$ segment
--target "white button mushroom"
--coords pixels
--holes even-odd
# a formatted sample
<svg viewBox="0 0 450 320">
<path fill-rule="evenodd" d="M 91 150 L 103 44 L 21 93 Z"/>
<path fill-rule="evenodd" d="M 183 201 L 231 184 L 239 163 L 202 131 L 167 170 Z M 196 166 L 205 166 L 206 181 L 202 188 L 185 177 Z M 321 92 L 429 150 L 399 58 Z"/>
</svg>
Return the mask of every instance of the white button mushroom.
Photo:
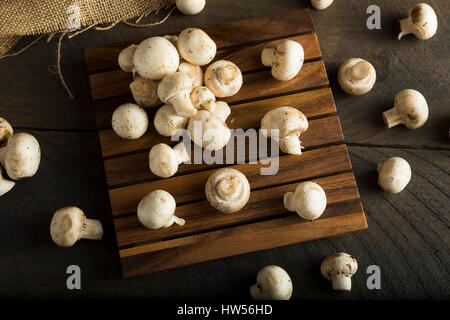
<svg viewBox="0 0 450 320">
<path fill-rule="evenodd" d="M 185 220 L 174 215 L 176 208 L 176 204 L 175 200 L 171 194 L 163 190 L 155 190 L 144 197 L 140 202 L 137 209 L 138 220 L 147 228 L 153 230 L 170 227 L 174 222 L 182 227 L 185 223 Z"/>
<path fill-rule="evenodd" d="M 301 140 L 299 139 L 300 135 L 308 129 L 308 122 L 304 114 L 300 111 L 294 108 L 287 106 L 284 107 L 280 107 L 270 111 L 264 116 L 261 122 L 261 129 L 266 130 L 268 132 L 262 131 L 264 134 L 278 142 L 283 153 L 300 155 L 302 152 Z M 270 129 L 278 130 L 278 136 L 273 136 Z"/>
<path fill-rule="evenodd" d="M 311 0 L 311 3 L 315 9 L 320 10 L 322 10 L 328 8 L 333 2 L 333 0 Z"/>
<path fill-rule="evenodd" d="M 66 207 L 56 211 L 53 216 L 50 227 L 50 232 L 52 240 L 59 246 L 64 247 L 72 247 L 78 240 L 83 239 L 100 240 L 103 236 L 103 228 L 101 223 L 99 220 L 87 219 L 82 210 L 76 207 Z"/>
<path fill-rule="evenodd" d="M 353 95 L 362 95 L 370 91 L 373 87 L 376 81 L 376 72 L 373 66 L 368 62 L 362 59 L 358 58 L 350 58 L 342 63 L 338 71 L 338 81 L 342 89 L 347 93 Z"/>
<path fill-rule="evenodd" d="M 437 31 L 438 23 L 436 14 L 434 10 L 430 5 L 423 3 L 419 3 L 410 9 L 408 18 L 400 20 L 400 27 L 401 31 L 398 36 L 398 41 L 404 36 L 408 34 L 413 33 L 418 39 L 423 40 L 429 39 L 435 35 Z"/>
<path fill-rule="evenodd" d="M 139 106 L 131 103 L 127 103 L 120 106 L 113 112 L 112 119 L 112 127 L 115 132 L 122 138 L 127 139 L 137 139 L 143 136 L 146 132 L 148 128 L 148 116 L 145 110 Z"/>
<path fill-rule="evenodd" d="M 250 185 L 245 175 L 239 171 L 231 168 L 224 168 L 215 172 L 208 178 L 205 189 L 207 199 L 212 206 L 223 213 L 233 213 L 242 209 L 248 202 L 250 195 Z"/>
<path fill-rule="evenodd" d="M 0 118 L 0 147 L 4 145 L 5 145 L 8 140 L 13 134 L 13 129 L 9 122 L 5 119 L 1 117 Z"/>
<path fill-rule="evenodd" d="M 197 112 L 197 110 L 192 103 L 190 98 L 190 94 L 193 88 L 193 84 L 191 78 L 187 75 L 181 72 L 176 72 L 164 78 L 160 83 L 158 87 L 158 95 L 160 100 L 165 103 L 172 105 L 178 115 L 186 117 L 190 117 L 194 116 Z"/>
<path fill-rule="evenodd" d="M 147 39 L 140 43 L 134 54 L 133 60 L 136 71 L 142 77 L 153 80 L 160 80 L 169 75 L 177 71 L 179 64 L 179 55 L 175 46 L 168 40 L 162 37 L 154 37 Z"/>
<path fill-rule="evenodd" d="M 213 113 L 203 110 L 198 111 L 197 115 L 191 118 L 190 118 L 187 129 L 190 135 L 190 138 L 198 145 L 208 150 L 218 150 L 223 148 L 229 141 L 231 137 L 231 132 L 225 123 L 226 119 L 230 113 L 230 110 L 228 106 L 225 102 L 217 102 L 215 113 Z"/>
<path fill-rule="evenodd" d="M 178 9 L 179 10 L 183 13 L 187 15 L 195 15 L 199 13 L 204 9 L 206 2 L 206 0 L 176 0 L 176 5 Z"/>
<path fill-rule="evenodd" d="M 5 146 L 0 148 L 0 162 L 10 178 L 14 180 L 18 180 L 31 177 L 37 172 L 40 163 L 41 153 L 39 143 L 33 135 L 26 133 L 18 133 L 11 136 L 8 140 Z"/>
<path fill-rule="evenodd" d="M 0 168 L 0 197 L 7 193 L 8 192 L 15 186 L 15 182 L 11 181 L 8 180 L 3 177 L 3 175 L 1 167 Z"/>
<path fill-rule="evenodd" d="M 160 135 L 169 137 L 173 135 L 177 130 L 186 128 L 189 119 L 186 117 L 179 116 L 175 111 L 172 105 L 166 104 L 159 109 L 155 114 L 154 123 L 155 128 Z"/>
<path fill-rule="evenodd" d="M 205 73 L 205 85 L 213 92 L 216 97 L 223 98 L 229 97 L 235 95 L 239 91 L 242 86 L 243 82 L 242 74 L 238 66 L 233 63 L 229 61 L 223 60 L 219 60 L 210 65 L 207 69 Z"/>
<path fill-rule="evenodd" d="M 322 262 L 321 267 L 321 272 L 324 277 L 332 282 L 333 289 L 336 290 L 351 291 L 351 278 L 357 271 L 358 265 L 356 259 L 350 255 L 346 253 L 337 253 L 328 257 Z"/>
<path fill-rule="evenodd" d="M 160 81 L 154 80 L 146 79 L 138 75 L 129 86 L 132 94 L 137 104 L 142 107 L 146 108 L 150 108 L 159 105 L 160 101 L 157 94 L 157 89 Z"/>
<path fill-rule="evenodd" d="M 307 220 L 311 220 L 312 221 L 318 219 L 322 215 L 326 208 L 327 204 L 327 200 L 326 195 L 324 191 L 321 186 L 315 183 L 311 182 L 302 182 L 296 187 L 295 192 L 289 192 L 284 195 L 284 205 L 286 209 L 292 212 L 296 212 L 299 216 Z"/>
<path fill-rule="evenodd" d="M 406 187 L 409 182 L 411 178 L 411 168 L 408 162 L 402 158 L 398 157 L 391 157 L 386 160 L 383 164 L 378 166 L 378 183 L 385 192 L 394 193 L 399 193 Z"/>
<path fill-rule="evenodd" d="M 424 125 L 428 118 L 429 112 L 428 106 L 425 97 L 418 91 L 411 89 L 405 89 L 398 93 L 395 98 L 394 107 L 383 113 L 383 118 L 387 128 L 391 128 L 402 123 L 409 129 L 416 129 Z"/>
<path fill-rule="evenodd" d="M 257 276 L 257 283 L 250 287 L 250 294 L 254 300 L 288 300 L 292 297 L 293 287 L 292 282 L 288 274 L 285 270 L 278 266 L 272 265 L 268 265 L 260 270 Z"/>
<path fill-rule="evenodd" d="M 266 48 L 262 50 L 261 58 L 263 65 L 272 68 L 271 71 L 273 77 L 278 80 L 283 81 L 287 81 L 295 78 L 300 71 L 304 61 L 304 51 L 302 46 L 297 42 L 290 40 L 284 40 L 278 44 L 277 48 Z"/>
<path fill-rule="evenodd" d="M 119 66 L 123 71 L 128 72 L 135 72 L 134 61 L 134 54 L 138 46 L 134 44 L 132 44 L 121 51 L 118 57 L 118 62 Z"/>
<path fill-rule="evenodd" d="M 204 85 L 203 84 L 203 80 L 204 74 L 202 68 L 199 66 L 191 64 L 187 62 L 181 62 L 177 71 L 187 74 L 191 79 L 193 83 L 193 88 Z"/>
<path fill-rule="evenodd" d="M 182 58 L 191 64 L 201 66 L 206 65 L 211 62 L 214 58 L 216 54 L 217 48 L 215 43 L 203 30 L 196 28 L 187 28 L 180 33 L 178 37 L 177 43 L 177 47 L 180 54 Z"/>
<path fill-rule="evenodd" d="M 215 112 L 216 102 L 216 98 L 212 92 L 207 87 L 203 86 L 200 86 L 193 89 L 190 96 L 191 100 L 191 101 L 196 109 L 200 110 L 202 109 L 210 112 L 213 113 Z"/>
<path fill-rule="evenodd" d="M 158 176 L 163 178 L 167 178 L 173 176 L 178 170 L 178 166 L 182 163 L 187 161 L 190 159 L 189 155 L 186 150 L 185 144 L 181 142 L 172 148 L 166 144 L 161 143 L 156 145 L 151 148 L 149 155 L 149 166 L 152 173 Z"/>
</svg>

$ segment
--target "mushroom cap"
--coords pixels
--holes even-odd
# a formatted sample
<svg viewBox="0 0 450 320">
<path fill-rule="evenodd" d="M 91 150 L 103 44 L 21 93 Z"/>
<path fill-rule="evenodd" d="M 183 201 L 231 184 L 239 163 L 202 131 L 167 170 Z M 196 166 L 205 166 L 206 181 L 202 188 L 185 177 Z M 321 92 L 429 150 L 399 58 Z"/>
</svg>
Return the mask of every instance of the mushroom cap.
<svg viewBox="0 0 450 320">
<path fill-rule="evenodd" d="M 257 276 L 257 284 L 251 287 L 250 291 L 253 299 L 258 300 L 288 300 L 292 297 L 293 287 L 292 282 L 289 275 L 285 270 L 278 266 L 272 265 L 268 265 L 260 270 Z"/>
<path fill-rule="evenodd" d="M 186 117 L 179 116 L 176 112 L 172 105 L 166 104 L 156 112 L 154 120 L 154 124 L 155 128 L 160 135 L 169 137 L 173 135 L 178 129 L 183 129 L 187 126 L 189 119 Z"/>
<path fill-rule="evenodd" d="M 55 212 L 51 221 L 50 230 L 50 234 L 52 239 L 58 246 L 65 247 L 71 247 L 80 239 L 85 227 L 86 218 L 82 210 L 76 207 L 67 207 L 59 209 Z"/>
<path fill-rule="evenodd" d="M 238 66 L 233 63 L 229 61 L 223 60 L 219 60 L 210 65 L 207 69 L 204 76 L 205 85 L 213 92 L 216 97 L 223 98 L 232 96 L 238 92 L 242 86 L 243 82 L 242 74 Z"/>
<path fill-rule="evenodd" d="M 171 194 L 163 190 L 155 190 L 150 193 L 143 198 L 140 202 L 137 209 L 137 215 L 139 220 L 146 228 L 155 230 L 167 226 L 169 222 L 173 216 L 176 208 L 176 204 L 175 200 Z"/>
<path fill-rule="evenodd" d="M 146 132 L 148 128 L 148 116 L 145 110 L 141 107 L 135 104 L 131 103 L 127 103 L 118 107 L 114 112 L 112 118 L 112 125 L 113 129 L 121 138 L 128 139 L 137 139 L 143 136 Z"/>
<path fill-rule="evenodd" d="M 242 209 L 248 202 L 250 195 L 250 185 L 244 174 L 237 170 L 230 168 L 225 168 L 215 171 L 208 179 L 205 188 L 206 197 L 211 205 L 218 210 L 224 213 L 233 213 Z"/>
<path fill-rule="evenodd" d="M 231 132 L 224 121 L 213 114 L 205 110 L 200 110 L 195 116 L 190 118 L 187 129 L 192 140 L 198 145 L 208 150 L 218 150 L 223 148 L 229 141 L 231 137 Z"/>
<path fill-rule="evenodd" d="M 295 205 L 297 214 L 301 217 L 307 220 L 315 220 L 321 216 L 325 210 L 327 205 L 327 200 L 325 192 L 321 186 L 313 182 L 303 182 L 299 183 L 295 190 L 294 197 L 295 195 Z"/>
<path fill-rule="evenodd" d="M 196 109 L 204 109 L 213 113 L 214 113 L 215 109 L 215 106 L 216 98 L 212 92 L 211 90 L 204 86 L 201 86 L 194 88 L 191 93 L 190 96 L 192 103 Z"/>
<path fill-rule="evenodd" d="M 41 156 L 41 152 L 39 143 L 33 135 L 26 133 L 18 133 L 12 135 L 8 140 L 6 146 L 3 147 L 4 157 L 2 160 L 2 164 L 10 178 L 14 180 L 18 180 L 31 177 L 36 173 L 39 167 Z"/>
<path fill-rule="evenodd" d="M 149 165 L 151 172 L 158 176 L 163 178 L 167 178 L 173 176 L 177 172 L 180 160 L 175 150 L 168 145 L 163 143 L 161 143 L 152 147 L 149 154 Z"/>
<path fill-rule="evenodd" d="M 320 10 L 322 10 L 328 8 L 333 2 L 333 0 L 311 0 L 311 3 L 315 9 Z"/>
<path fill-rule="evenodd" d="M 0 118 L 0 147 L 1 147 L 6 144 L 7 140 L 13 135 L 13 129 L 9 122 L 5 119 L 1 117 Z"/>
<path fill-rule="evenodd" d="M 358 58 L 351 58 L 346 60 L 345 60 L 339 68 L 338 73 L 338 81 L 342 89 L 349 94 L 354 95 L 362 95 L 370 91 L 373 87 L 376 81 L 376 72 L 373 66 L 368 62 L 362 59 Z"/>
<path fill-rule="evenodd" d="M 418 128 L 425 124 L 428 118 L 429 114 L 429 109 L 425 97 L 418 91 L 411 89 L 406 89 L 401 91 L 396 95 L 395 100 L 395 107 L 401 115 L 404 124 L 407 128 L 412 129 Z"/>
<path fill-rule="evenodd" d="M 304 50 L 301 44 L 295 41 L 289 40 L 284 40 L 278 44 L 273 56 L 272 61 L 271 68 L 272 66 L 271 72 L 274 78 L 281 81 L 287 81 L 292 79 L 296 77 L 300 70 L 303 64 L 304 60 Z"/>
<path fill-rule="evenodd" d="M 133 81 L 130 85 L 130 89 L 133 96 L 137 104 L 142 107 L 147 108 L 157 106 L 160 102 L 157 93 L 157 89 L 160 81 L 154 80 L 146 79 L 138 75 Z"/>
<path fill-rule="evenodd" d="M 193 88 L 193 82 L 191 78 L 186 74 L 182 72 L 176 72 L 164 78 L 159 84 L 157 92 L 159 97 L 161 101 L 167 103 L 169 99 L 173 97 L 176 94 L 180 92 L 185 92 L 189 97 L 189 95 Z"/>
<path fill-rule="evenodd" d="M 331 281 L 333 276 L 336 275 L 346 276 L 350 277 L 357 272 L 358 266 L 357 260 L 352 256 L 346 253 L 336 253 L 326 258 L 322 263 L 320 268 L 323 276 L 327 279 Z"/>
<path fill-rule="evenodd" d="M 135 52 L 134 57 L 134 65 L 137 72 L 142 77 L 153 80 L 160 80 L 169 75 L 177 71 L 179 64 L 179 55 L 175 46 L 168 40 L 162 37 L 152 37 L 141 42 Z"/>
<path fill-rule="evenodd" d="M 180 10 L 183 14 L 190 15 L 194 15 L 199 13 L 204 9 L 206 2 L 205 0 L 176 0 L 176 5 L 179 11 Z"/>
<path fill-rule="evenodd" d="M 4 179 L 2 169 L 0 166 L 0 197 L 4 195 L 8 192 L 15 186 L 15 182 Z"/>
<path fill-rule="evenodd" d="M 209 35 L 202 30 L 197 28 L 187 28 L 182 31 L 178 36 L 177 47 L 179 52 L 183 59 L 190 63 L 194 65 L 202 66 L 207 64 L 211 62 L 214 58 L 216 54 L 217 48 L 215 43 L 209 36 Z"/>
<path fill-rule="evenodd" d="M 385 192 L 394 193 L 399 193 L 406 187 L 409 182 L 411 178 L 411 168 L 408 162 L 402 158 L 398 157 L 391 157 L 386 160 L 383 164 L 378 167 L 378 183 Z"/>
<path fill-rule="evenodd" d="M 419 3 L 414 6 L 409 10 L 408 19 L 408 31 L 412 32 L 418 39 L 425 40 L 430 38 L 434 36 L 437 32 L 438 22 L 436 14 L 433 8 L 429 5 L 425 3 Z M 403 35 L 403 26 L 401 25 L 402 29 L 402 33 L 398 36 L 400 40 Z"/>
<path fill-rule="evenodd" d="M 203 78 L 204 74 L 202 68 L 199 66 L 191 64 L 187 62 L 181 62 L 177 71 L 187 74 L 191 79 L 193 83 L 193 88 L 204 85 L 203 84 Z"/>
<path fill-rule="evenodd" d="M 132 44 L 121 51 L 118 57 L 118 62 L 119 66 L 122 70 L 126 72 L 130 72 L 134 71 L 134 54 L 138 46 L 134 44 Z"/>
</svg>

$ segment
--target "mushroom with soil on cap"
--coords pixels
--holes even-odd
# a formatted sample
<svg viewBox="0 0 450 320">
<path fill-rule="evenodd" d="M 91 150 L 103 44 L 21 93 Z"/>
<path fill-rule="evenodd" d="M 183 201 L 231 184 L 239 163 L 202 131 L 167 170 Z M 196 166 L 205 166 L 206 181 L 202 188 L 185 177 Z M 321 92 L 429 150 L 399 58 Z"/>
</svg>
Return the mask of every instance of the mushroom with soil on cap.
<svg viewBox="0 0 450 320">
<path fill-rule="evenodd" d="M 37 140 L 33 135 L 26 133 L 15 133 L 7 141 L 6 145 L 0 148 L 0 162 L 10 178 L 14 180 L 18 180 L 31 177 L 36 173 L 39 167 L 41 156 L 40 146 Z"/>
<path fill-rule="evenodd" d="M 140 202 L 137 209 L 137 216 L 142 225 L 149 229 L 154 230 L 170 227 L 174 222 L 182 227 L 185 223 L 185 220 L 174 215 L 176 208 L 176 204 L 175 200 L 171 194 L 163 190 L 155 190 L 144 197 Z"/>
<path fill-rule="evenodd" d="M 326 258 L 322 263 L 320 268 L 321 272 L 324 277 L 332 282 L 333 289 L 336 290 L 351 291 L 351 278 L 357 271 L 358 265 L 356 259 L 350 255 L 346 253 L 337 253 L 333 255 Z"/>
<path fill-rule="evenodd" d="M 292 282 L 289 275 L 285 270 L 278 266 L 272 265 L 268 265 L 260 270 L 257 276 L 257 283 L 250 287 L 250 294 L 254 300 L 288 300 L 292 297 L 293 287 Z"/>
<path fill-rule="evenodd" d="M 137 76 L 130 85 L 130 90 L 135 100 L 138 105 L 144 108 L 149 108 L 157 106 L 161 103 L 159 99 L 157 93 L 157 89 L 160 81 L 154 80 L 146 79 L 140 76 Z"/>
<path fill-rule="evenodd" d="M 192 141 L 203 148 L 209 150 L 218 150 L 223 148 L 229 141 L 231 137 L 231 132 L 225 122 L 231 111 L 227 103 L 219 101 L 216 104 L 215 112 L 213 113 L 203 110 L 198 111 L 197 115 L 189 119 L 189 121 L 187 129 Z"/>
<path fill-rule="evenodd" d="M 50 230 L 51 238 L 58 246 L 65 247 L 72 247 L 79 239 L 101 240 L 103 236 L 103 228 L 101 223 L 99 220 L 91 219 L 87 219 L 85 215 L 81 209 L 71 206 L 73 207 L 67 207 L 60 209 L 55 212 L 51 221 Z"/>
<path fill-rule="evenodd" d="M 167 104 L 171 104 L 174 108 L 177 114 L 184 117 L 190 117 L 194 116 L 197 112 L 197 110 L 192 103 L 190 98 L 190 94 L 193 88 L 193 83 L 190 77 L 184 73 L 180 72 L 176 72 L 164 78 L 160 83 L 158 87 L 158 93 L 159 99 L 163 102 Z"/>
<path fill-rule="evenodd" d="M 183 14 L 190 15 L 195 15 L 199 13 L 204 9 L 206 2 L 206 0 L 176 0 L 176 5 L 179 11 L 180 10 Z"/>
<path fill-rule="evenodd" d="M 209 88 L 213 93 L 216 97 L 223 98 L 229 97 L 235 95 L 239 91 L 242 86 L 243 82 L 242 74 L 238 66 L 233 63 L 229 61 L 223 60 L 219 60 L 210 65 L 207 69 L 204 76 L 205 80 L 205 86 Z"/>
<path fill-rule="evenodd" d="M 433 8 L 429 5 L 424 3 L 419 3 L 412 7 L 409 11 L 408 18 L 400 20 L 400 29 L 401 31 L 398 36 L 398 40 L 401 40 L 402 37 L 408 34 L 413 33 L 417 38 L 421 40 L 425 40 L 429 39 L 435 35 L 437 31 L 438 23 L 437 17 L 435 12 Z"/>
<path fill-rule="evenodd" d="M 313 182 L 302 182 L 296 187 L 295 192 L 289 192 L 284 195 L 284 205 L 286 209 L 292 212 L 296 212 L 299 216 L 307 220 L 311 220 L 312 221 L 318 219 L 322 215 L 326 208 L 327 204 L 327 200 L 326 195 L 324 191 L 321 186 Z"/>
<path fill-rule="evenodd" d="M 188 62 L 194 65 L 201 66 L 206 65 L 212 61 L 216 55 L 217 47 L 215 43 L 209 36 L 209 35 L 202 30 L 197 28 L 187 28 L 182 31 L 178 36 L 177 45 L 178 50 L 182 58 Z"/>
<path fill-rule="evenodd" d="M 149 166 L 152 173 L 158 176 L 163 178 L 167 178 L 173 176 L 178 170 L 178 166 L 182 163 L 187 161 L 191 158 L 187 152 L 186 147 L 182 142 L 172 148 L 168 145 L 163 143 L 158 144 L 152 147 L 149 154 Z"/>
<path fill-rule="evenodd" d="M 154 120 L 154 126 L 157 131 L 160 135 L 169 137 L 173 135 L 177 130 L 186 128 L 187 124 L 188 124 L 189 118 L 180 116 L 176 113 L 172 105 L 166 104 L 156 112 Z"/>
<path fill-rule="evenodd" d="M 15 186 L 15 182 L 5 179 L 3 176 L 2 168 L 0 166 L 0 197 L 7 193 L 8 192 Z"/>
<path fill-rule="evenodd" d="M 398 157 L 391 157 L 386 160 L 383 164 L 378 166 L 378 183 L 385 192 L 392 193 L 399 193 L 406 187 L 409 182 L 411 178 L 411 168 L 408 162 L 402 158 Z"/>
<path fill-rule="evenodd" d="M 278 80 L 283 81 L 287 81 L 295 78 L 300 71 L 304 61 L 304 51 L 302 45 L 297 42 L 290 40 L 281 41 L 276 48 L 266 48 L 262 50 L 261 58 L 263 65 L 272 68 L 271 71 L 273 77 Z"/>
<path fill-rule="evenodd" d="M 409 129 L 416 129 L 424 125 L 428 118 L 429 111 L 426 99 L 420 92 L 412 89 L 405 89 L 398 93 L 395 98 L 394 107 L 384 112 L 383 113 L 383 118 L 387 128 L 391 128 L 400 124 L 404 124 Z"/>
<path fill-rule="evenodd" d="M 9 122 L 5 119 L 1 117 L 0 118 L 0 147 L 5 145 L 10 137 L 14 134 L 13 129 Z"/>
<path fill-rule="evenodd" d="M 199 66 L 191 64 L 187 62 L 181 62 L 179 66 L 178 71 L 184 73 L 190 77 L 193 83 L 193 88 L 198 87 L 203 85 L 203 80 L 204 74 L 202 68 Z"/>
<path fill-rule="evenodd" d="M 315 9 L 320 10 L 322 10 L 328 8 L 333 2 L 333 0 L 311 0 L 311 3 Z"/>
<path fill-rule="evenodd" d="M 223 213 L 233 213 L 242 209 L 247 203 L 250 196 L 250 185 L 245 175 L 236 169 L 229 168 L 225 168 L 215 171 L 208 179 L 205 187 L 205 191 L 207 199 L 212 206 Z"/>
<path fill-rule="evenodd" d="M 154 37 L 147 39 L 140 43 L 135 52 L 133 57 L 133 61 L 135 69 L 139 75 L 147 79 L 154 80 L 160 80 L 169 75 L 176 72 L 179 66 L 179 55 L 177 49 L 170 41 L 163 37 Z"/>
<path fill-rule="evenodd" d="M 353 95 L 362 95 L 370 91 L 373 87 L 376 81 L 376 72 L 373 66 L 368 62 L 362 59 L 358 58 L 350 58 L 342 63 L 338 71 L 338 81 L 342 89 L 347 93 Z"/>
<path fill-rule="evenodd" d="M 205 110 L 213 113 L 215 112 L 216 102 L 216 98 L 212 92 L 207 87 L 203 86 L 200 86 L 193 89 L 190 96 L 191 100 L 191 101 L 196 109 L 201 110 Z"/>
<path fill-rule="evenodd" d="M 262 133 L 268 137 L 272 137 L 275 141 L 279 143 L 281 151 L 285 153 L 300 155 L 302 152 L 301 140 L 299 139 L 300 135 L 308 129 L 308 120 L 302 112 L 294 108 L 287 106 L 282 107 L 270 111 L 264 116 L 261 122 L 261 129 L 263 129 Z M 272 132 L 273 129 L 276 132 Z"/>
<path fill-rule="evenodd" d="M 146 132 L 148 128 L 148 116 L 145 110 L 141 107 L 135 104 L 127 103 L 120 106 L 113 112 L 112 119 L 112 127 L 116 134 L 125 139 L 137 139 L 143 136 Z"/>
</svg>

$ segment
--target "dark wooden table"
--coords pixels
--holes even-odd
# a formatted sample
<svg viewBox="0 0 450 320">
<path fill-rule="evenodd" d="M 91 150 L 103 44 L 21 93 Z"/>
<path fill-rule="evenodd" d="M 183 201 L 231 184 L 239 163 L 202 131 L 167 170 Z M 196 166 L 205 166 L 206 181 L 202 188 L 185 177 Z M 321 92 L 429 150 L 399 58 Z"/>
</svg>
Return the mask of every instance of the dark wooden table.
<svg viewBox="0 0 450 320">
<path fill-rule="evenodd" d="M 43 154 L 40 169 L 34 178 L 18 183 L 12 191 L 0 199 L 0 298 L 181 299 L 249 298 L 248 286 L 252 284 L 259 269 L 268 264 L 280 265 L 288 271 L 293 279 L 295 299 L 450 299 L 449 223 L 450 193 L 450 143 L 448 132 L 450 126 L 449 87 L 450 44 L 449 35 L 450 3 L 444 0 L 428 0 L 438 13 L 439 27 L 437 35 L 429 41 L 418 41 L 411 35 L 398 42 L 395 36 L 396 20 L 405 16 L 415 1 L 366 0 L 336 1 L 329 9 L 312 13 L 366 213 L 369 229 L 363 232 L 214 261 L 157 274 L 141 279 L 123 280 L 121 276 L 94 115 L 92 110 L 83 51 L 85 47 L 147 37 L 152 35 L 173 33 L 185 27 L 202 26 L 267 15 L 309 6 L 309 1 L 291 0 L 264 0 L 230 1 L 208 0 L 206 9 L 199 16 L 189 17 L 175 12 L 166 23 L 158 27 L 136 29 L 120 25 L 108 31 L 89 31 L 63 43 L 62 58 L 63 73 L 76 98 L 71 101 L 62 88 L 56 75 L 48 72 L 48 67 L 56 62 L 56 43 L 40 42 L 19 56 L 0 60 L 0 115 L 10 121 L 17 131 L 29 131 L 39 139 Z M 54 210 L 67 205 L 78 205 L 92 218 L 102 219 L 105 231 L 104 241 L 81 241 L 72 248 L 62 249 L 52 243 L 49 233 L 49 225 Z M 391 107 L 396 93 L 404 88 L 413 88 L 422 92 L 427 99 L 430 109 L 430 118 L 424 127 L 413 131 L 401 126 L 388 130 L 384 127 L 381 113 Z M 336 75 L 339 64 L 345 59 L 353 56 L 367 59 L 376 67 L 378 79 L 374 89 L 365 96 L 355 97 L 344 94 L 337 84 Z M 359 270 L 353 279 L 353 290 L 349 293 L 333 292 L 329 282 L 320 275 L 319 267 L 323 258 L 337 251 L 349 252 L 359 260 Z M 402 156 L 412 165 L 413 177 L 406 190 L 396 195 L 385 194 L 377 185 L 376 165 L 390 156 Z M 82 269 L 82 290 L 67 290 L 66 285 L 66 268 L 74 263 Z M 381 6 L 382 30 L 366 29 L 366 9 L 371 3 Z M 382 290 L 369 290 L 366 286 L 368 265 L 378 265 L 381 269 Z M 29 42 L 31 38 L 22 40 L 18 47 Z"/>
</svg>

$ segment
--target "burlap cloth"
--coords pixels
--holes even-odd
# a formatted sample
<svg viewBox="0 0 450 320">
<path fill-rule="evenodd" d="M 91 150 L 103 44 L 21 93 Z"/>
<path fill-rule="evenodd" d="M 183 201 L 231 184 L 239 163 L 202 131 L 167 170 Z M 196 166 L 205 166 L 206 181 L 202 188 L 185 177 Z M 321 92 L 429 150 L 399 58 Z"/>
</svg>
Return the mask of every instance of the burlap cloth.
<svg viewBox="0 0 450 320">
<path fill-rule="evenodd" d="M 69 18 L 68 8 L 73 5 L 78 6 L 80 13 L 80 19 L 81 27 L 125 20 L 135 17 L 144 15 L 164 8 L 174 3 L 174 0 L 0 0 L 0 55 L 6 53 L 23 36 L 44 34 L 68 30 L 67 22 Z"/>
</svg>

